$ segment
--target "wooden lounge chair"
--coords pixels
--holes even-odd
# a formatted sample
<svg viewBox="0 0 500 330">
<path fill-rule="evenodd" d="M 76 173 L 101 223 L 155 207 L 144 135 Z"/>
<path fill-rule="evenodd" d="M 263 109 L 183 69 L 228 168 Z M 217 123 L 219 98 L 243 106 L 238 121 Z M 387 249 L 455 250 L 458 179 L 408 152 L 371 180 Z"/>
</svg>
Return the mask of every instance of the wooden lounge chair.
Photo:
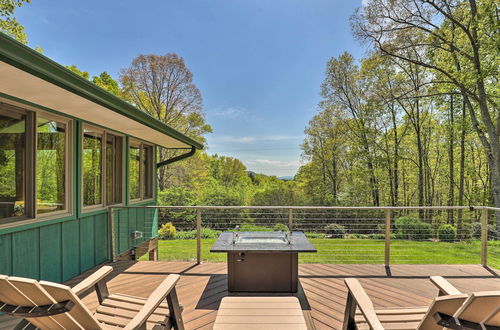
<svg viewBox="0 0 500 330">
<path fill-rule="evenodd" d="M 24 278 L 0 275 L 0 311 L 24 319 L 15 329 L 115 329 L 119 328 L 132 329 L 168 329 L 172 327 L 176 329 L 184 329 L 181 312 L 176 293 L 175 286 L 181 276 L 175 274 L 169 275 L 147 299 L 118 294 L 109 294 L 104 278 L 113 271 L 111 266 L 104 266 L 72 288 L 61 284 Z M 94 286 L 100 305 L 95 313 L 91 312 L 77 296 L 90 288 Z"/>
<path fill-rule="evenodd" d="M 494 291 L 476 292 L 469 295 L 462 293 L 442 277 L 436 276 L 430 279 L 439 288 L 439 297 L 435 298 L 429 307 L 375 309 L 370 299 L 358 281 L 353 278 L 344 279 L 348 290 L 348 294 L 343 329 L 370 329 L 374 330 L 395 329 L 438 330 L 444 329 L 467 330 L 477 329 L 494 330 L 500 330 L 500 291 Z M 356 313 L 356 307 L 360 309 Z"/>
</svg>

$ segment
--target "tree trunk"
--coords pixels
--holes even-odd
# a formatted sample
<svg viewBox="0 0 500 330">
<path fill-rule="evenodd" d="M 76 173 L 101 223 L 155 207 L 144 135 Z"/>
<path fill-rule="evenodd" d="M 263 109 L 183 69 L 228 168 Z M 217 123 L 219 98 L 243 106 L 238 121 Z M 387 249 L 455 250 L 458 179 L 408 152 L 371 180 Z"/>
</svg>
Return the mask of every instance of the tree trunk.
<svg viewBox="0 0 500 330">
<path fill-rule="evenodd" d="M 460 145 L 460 166 L 459 183 L 459 187 L 458 204 L 463 207 L 464 201 L 464 191 L 465 169 L 465 144 L 466 122 L 466 110 L 465 103 L 463 100 L 462 105 L 461 130 Z M 459 238 L 462 238 L 462 224 L 463 210 L 458 210 L 457 227 L 457 233 Z"/>
<path fill-rule="evenodd" d="M 453 94 L 451 94 L 450 97 L 449 123 L 449 136 L 448 147 L 449 169 L 449 183 L 448 202 L 448 206 L 454 206 L 454 113 Z M 448 210 L 448 223 L 454 226 L 454 215 L 453 210 Z"/>
</svg>

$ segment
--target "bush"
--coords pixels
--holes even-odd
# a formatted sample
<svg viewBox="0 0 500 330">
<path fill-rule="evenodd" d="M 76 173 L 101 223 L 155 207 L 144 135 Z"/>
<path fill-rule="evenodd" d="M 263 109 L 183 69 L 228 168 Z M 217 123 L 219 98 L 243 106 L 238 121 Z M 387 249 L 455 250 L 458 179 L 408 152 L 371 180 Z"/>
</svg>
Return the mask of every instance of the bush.
<svg viewBox="0 0 500 330">
<path fill-rule="evenodd" d="M 412 217 L 402 216 L 397 219 L 396 222 L 397 231 L 396 238 L 400 239 L 419 240 L 423 240 L 428 239 L 432 237 L 432 227 L 431 225 L 420 220 Z"/>
<path fill-rule="evenodd" d="M 307 238 L 316 239 L 322 239 L 326 238 L 326 235 L 322 233 L 316 233 L 310 232 L 306 232 L 305 234 Z"/>
<path fill-rule="evenodd" d="M 221 231 L 211 229 L 202 227 L 200 231 L 200 235 L 202 239 L 214 239 L 218 238 L 221 233 Z M 182 240 L 195 239 L 196 239 L 196 234 L 197 234 L 196 230 L 193 230 L 189 231 L 181 231 L 176 234 L 176 239 Z"/>
<path fill-rule="evenodd" d="M 367 239 L 369 238 L 368 235 L 362 234 L 349 234 L 345 237 L 348 239 Z"/>
<path fill-rule="evenodd" d="M 325 227 L 325 233 L 331 238 L 343 238 L 346 232 L 345 227 L 341 225 L 337 224 L 330 224 Z"/>
<path fill-rule="evenodd" d="M 158 236 L 160 240 L 174 239 L 176 235 L 176 229 L 172 222 L 168 222 L 168 223 L 163 224 L 159 230 L 158 231 Z"/>
<path fill-rule="evenodd" d="M 437 231 L 437 236 L 439 240 L 444 241 L 452 241 L 456 240 L 457 234 L 456 228 L 453 226 L 449 224 L 444 224 L 440 226 L 439 227 Z"/>
<path fill-rule="evenodd" d="M 384 240 L 385 240 L 385 234 L 369 234 L 368 237 L 369 239 Z"/>
<path fill-rule="evenodd" d="M 289 231 L 288 225 L 287 227 L 286 225 L 281 223 L 280 223 L 278 223 L 273 226 L 273 231 Z"/>
<path fill-rule="evenodd" d="M 481 227 L 482 229 L 481 223 L 477 222 L 475 222 L 470 225 L 470 236 L 471 238 L 480 239 L 481 237 Z M 488 225 L 488 239 L 491 240 L 496 237 L 495 227 L 492 225 Z"/>
</svg>

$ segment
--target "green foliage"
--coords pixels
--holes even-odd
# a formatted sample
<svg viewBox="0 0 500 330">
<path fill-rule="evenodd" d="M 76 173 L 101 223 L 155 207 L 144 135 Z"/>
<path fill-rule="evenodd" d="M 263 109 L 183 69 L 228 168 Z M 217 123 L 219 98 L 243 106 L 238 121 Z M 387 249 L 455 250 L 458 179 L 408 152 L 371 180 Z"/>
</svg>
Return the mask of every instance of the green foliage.
<svg viewBox="0 0 500 330">
<path fill-rule="evenodd" d="M 469 235 L 468 237 L 476 239 L 480 239 L 482 234 L 481 235 L 481 230 L 482 226 L 480 222 L 475 222 L 465 228 L 469 229 L 467 231 Z M 488 238 L 491 239 L 492 237 L 496 237 L 496 233 L 495 226 L 490 224 L 488 226 Z"/>
<path fill-rule="evenodd" d="M 288 231 L 289 229 L 287 225 L 280 223 L 278 223 L 273 226 L 273 231 Z"/>
<path fill-rule="evenodd" d="M 452 241 L 456 240 L 457 234 L 456 228 L 453 226 L 449 224 L 444 224 L 440 226 L 439 227 L 437 231 L 437 236 L 439 240 L 444 241 Z"/>
<path fill-rule="evenodd" d="M 24 3 L 30 3 L 30 0 L 0 0 L 0 30 L 18 41 L 24 44 L 28 43 L 27 37 L 25 31 L 24 26 L 20 24 L 14 16 L 15 11 L 17 7 L 21 7 Z"/>
<path fill-rule="evenodd" d="M 422 240 L 428 239 L 432 237 L 432 226 L 416 218 L 408 216 L 402 216 L 397 219 L 396 222 L 397 231 L 396 236 L 397 239 Z"/>
<path fill-rule="evenodd" d="M 346 232 L 345 227 L 339 224 L 330 224 L 326 226 L 325 226 L 324 230 L 325 230 L 326 235 L 330 237 L 331 238 L 342 238 L 345 236 Z"/>
<path fill-rule="evenodd" d="M 200 235 L 202 239 L 214 239 L 218 238 L 221 233 L 221 231 L 215 230 L 208 228 L 202 227 L 200 231 Z M 189 231 L 178 231 L 175 238 L 179 240 L 185 240 L 196 239 L 196 234 L 197 234 L 196 230 L 193 230 Z"/>
<path fill-rule="evenodd" d="M 172 222 L 167 222 L 169 223 L 164 223 L 158 231 L 158 235 L 159 239 L 165 240 L 166 239 L 174 239 L 176 236 L 176 229 Z"/>
</svg>

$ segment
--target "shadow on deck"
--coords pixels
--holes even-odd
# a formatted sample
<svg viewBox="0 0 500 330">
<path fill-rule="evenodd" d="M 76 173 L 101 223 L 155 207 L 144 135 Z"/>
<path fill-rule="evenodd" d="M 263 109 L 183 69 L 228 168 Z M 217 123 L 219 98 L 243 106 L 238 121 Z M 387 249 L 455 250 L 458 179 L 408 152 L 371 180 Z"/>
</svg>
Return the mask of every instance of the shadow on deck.
<svg viewBox="0 0 500 330">
<path fill-rule="evenodd" d="M 476 265 L 395 265 L 389 266 L 364 264 L 360 265 L 312 264 L 300 264 L 299 271 L 301 287 L 296 295 L 300 300 L 307 321 L 311 328 L 322 329 L 339 329 L 343 319 L 346 291 L 343 281 L 345 277 L 357 277 L 377 307 L 427 306 L 437 294 L 437 290 L 429 281 L 429 276 L 440 275 L 446 278 L 461 291 L 466 292 L 500 289 L 500 271 Z M 116 292 L 143 297 L 147 297 L 167 274 L 176 273 L 181 274 L 181 278 L 177 286 L 180 303 L 184 306 L 183 318 L 187 329 L 210 329 L 213 324 L 221 299 L 229 294 L 227 290 L 226 263 L 205 263 L 198 265 L 188 262 L 121 261 L 111 264 L 115 269 L 109 278 L 108 286 L 111 293 Z M 91 311 L 97 309 L 97 296 L 90 290 L 81 297 Z M 91 273 L 94 269 L 86 272 L 70 280 L 66 284 L 73 286 Z M 0 317 L 0 329 L 2 325 Z"/>
</svg>

